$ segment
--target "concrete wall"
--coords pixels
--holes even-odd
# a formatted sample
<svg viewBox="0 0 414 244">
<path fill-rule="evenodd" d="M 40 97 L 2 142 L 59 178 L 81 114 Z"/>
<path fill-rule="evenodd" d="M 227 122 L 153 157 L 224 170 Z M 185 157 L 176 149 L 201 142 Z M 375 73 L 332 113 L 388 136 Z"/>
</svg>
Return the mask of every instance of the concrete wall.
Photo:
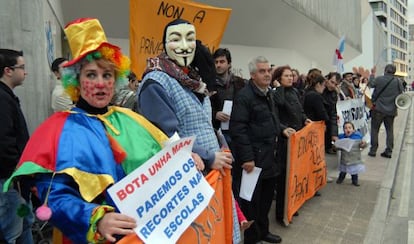
<svg viewBox="0 0 414 244">
<path fill-rule="evenodd" d="M 321 70 L 332 71 L 333 67 L 332 62 L 334 52 L 341 37 L 346 35 L 346 55 L 343 60 L 348 61 L 360 54 L 362 46 L 361 41 L 361 2 L 357 0 L 286 0 L 263 0 L 259 1 L 243 0 L 198 0 L 204 3 L 220 7 L 232 8 L 232 13 L 222 40 L 222 46 L 233 45 L 290 50 L 297 53 L 306 58 L 305 62 L 313 64 L 303 69 L 308 69 L 316 63 Z M 288 60 L 292 59 L 289 57 L 279 57 Z M 291 63 L 292 66 L 301 65 Z"/>
<path fill-rule="evenodd" d="M 129 56 L 129 39 L 115 38 L 107 37 L 108 41 L 109 42 L 120 47 L 123 54 L 127 56 Z"/>
<path fill-rule="evenodd" d="M 53 76 L 50 70 L 50 62 L 56 57 L 61 55 L 61 29 L 56 17 L 56 13 L 52 11 L 50 3 L 58 10 L 57 14 L 61 11 L 60 0 L 0 0 L 0 29 L 2 33 L 0 36 L 0 47 L 19 50 L 23 50 L 25 59 L 27 76 L 22 86 L 15 88 L 16 95 L 20 98 L 22 109 L 26 119 L 30 133 L 43 121 L 51 114 L 50 101 L 51 94 L 54 84 Z"/>
<path fill-rule="evenodd" d="M 309 69 L 314 67 L 318 67 L 318 64 L 313 61 L 309 58 L 304 56 L 297 52 L 293 50 L 280 49 L 274 48 L 267 48 L 246 46 L 236 45 L 231 45 L 223 44 L 221 47 L 229 49 L 232 55 L 232 70 L 235 74 L 244 78 L 249 79 L 250 75 L 248 69 L 248 63 L 254 58 L 258 56 L 263 56 L 267 58 L 271 64 L 278 66 L 287 64 L 294 68 L 298 69 L 302 73 L 307 73 Z M 324 70 L 324 72 L 329 72 L 328 70 Z"/>
<path fill-rule="evenodd" d="M 338 37 L 345 35 L 347 44 L 358 50 L 362 49 L 361 40 L 361 2 L 365 2 L 358 0 L 315 0 L 310 1 L 308 0 L 283 0 L 284 2 L 303 14 L 313 21 L 320 25 L 327 31 Z"/>
</svg>

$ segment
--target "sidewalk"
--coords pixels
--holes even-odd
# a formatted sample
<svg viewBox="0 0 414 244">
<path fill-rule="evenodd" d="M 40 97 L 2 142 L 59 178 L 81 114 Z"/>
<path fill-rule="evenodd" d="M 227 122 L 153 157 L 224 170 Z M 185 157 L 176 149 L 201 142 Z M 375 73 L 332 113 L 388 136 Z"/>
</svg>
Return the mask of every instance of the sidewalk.
<svg viewBox="0 0 414 244">
<path fill-rule="evenodd" d="M 375 158 L 367 156 L 368 147 L 362 152 L 363 160 L 366 165 L 366 172 L 359 176 L 360 187 L 352 186 L 349 174 L 341 186 L 335 183 L 337 176 L 337 155 L 326 155 L 328 175 L 334 179 L 333 183 L 329 183 L 320 191 L 321 196 L 310 199 L 299 209 L 299 216 L 293 218 L 293 222 L 287 227 L 283 227 L 276 223 L 274 216 L 275 204 L 273 203 L 271 211 L 269 215 L 271 232 L 280 235 L 283 239 L 282 243 L 301 244 L 314 243 L 320 244 L 359 243 L 376 244 L 381 243 L 381 238 L 384 228 L 399 156 L 409 110 L 400 110 L 394 124 L 395 142 L 394 151 L 391 159 L 384 158 L 379 155 L 385 148 L 385 129 L 381 127 L 379 138 L 380 145 Z"/>
</svg>

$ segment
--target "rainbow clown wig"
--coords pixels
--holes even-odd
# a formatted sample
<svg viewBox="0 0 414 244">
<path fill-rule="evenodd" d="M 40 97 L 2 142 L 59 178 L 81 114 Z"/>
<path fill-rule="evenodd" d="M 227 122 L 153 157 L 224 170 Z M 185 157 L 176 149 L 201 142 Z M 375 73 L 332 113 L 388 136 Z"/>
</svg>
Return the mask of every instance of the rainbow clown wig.
<svg viewBox="0 0 414 244">
<path fill-rule="evenodd" d="M 97 19 L 89 18 L 80 18 L 82 19 L 77 19 L 67 24 L 64 30 L 71 50 L 73 59 L 64 65 L 63 69 L 62 82 L 65 90 L 72 100 L 76 102 L 78 101 L 80 94 L 79 85 L 80 87 L 79 76 L 82 65 L 88 62 L 100 59 L 105 59 L 114 64 L 115 68 L 116 81 L 115 83 L 118 88 L 126 84 L 130 66 L 130 61 L 128 57 L 123 55 L 119 47 L 109 43 L 106 38 L 104 31 L 100 23 Z"/>
</svg>

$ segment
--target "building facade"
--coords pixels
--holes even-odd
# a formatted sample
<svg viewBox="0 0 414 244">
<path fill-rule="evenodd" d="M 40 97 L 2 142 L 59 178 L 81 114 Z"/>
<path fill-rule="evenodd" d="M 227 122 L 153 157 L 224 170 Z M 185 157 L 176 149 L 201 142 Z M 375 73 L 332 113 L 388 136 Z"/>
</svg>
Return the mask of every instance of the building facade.
<svg viewBox="0 0 414 244">
<path fill-rule="evenodd" d="M 410 84 L 414 82 L 414 23 L 409 25 L 409 41 L 408 60 L 408 76 L 406 80 L 408 84 Z"/>
<path fill-rule="evenodd" d="M 407 0 L 369 0 L 375 15 L 381 24 L 387 37 L 386 58 L 387 63 L 392 63 L 396 65 L 397 69 L 396 75 L 403 77 L 408 77 L 408 36 L 407 5 Z"/>
</svg>

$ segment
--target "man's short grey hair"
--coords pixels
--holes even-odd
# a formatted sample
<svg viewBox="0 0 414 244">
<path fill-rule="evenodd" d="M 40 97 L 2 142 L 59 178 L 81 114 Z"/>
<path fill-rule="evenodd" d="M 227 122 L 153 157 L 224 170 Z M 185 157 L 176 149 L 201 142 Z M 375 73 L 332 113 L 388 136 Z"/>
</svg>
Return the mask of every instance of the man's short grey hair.
<svg viewBox="0 0 414 244">
<path fill-rule="evenodd" d="M 396 66 L 393 64 L 388 64 L 385 66 L 384 73 L 386 74 L 390 74 L 394 75 L 396 71 Z"/>
<path fill-rule="evenodd" d="M 259 56 L 255 58 L 250 61 L 248 65 L 249 71 L 251 73 L 255 73 L 257 70 L 257 64 L 260 63 L 269 63 L 269 62 L 266 58 L 262 56 Z"/>
</svg>

